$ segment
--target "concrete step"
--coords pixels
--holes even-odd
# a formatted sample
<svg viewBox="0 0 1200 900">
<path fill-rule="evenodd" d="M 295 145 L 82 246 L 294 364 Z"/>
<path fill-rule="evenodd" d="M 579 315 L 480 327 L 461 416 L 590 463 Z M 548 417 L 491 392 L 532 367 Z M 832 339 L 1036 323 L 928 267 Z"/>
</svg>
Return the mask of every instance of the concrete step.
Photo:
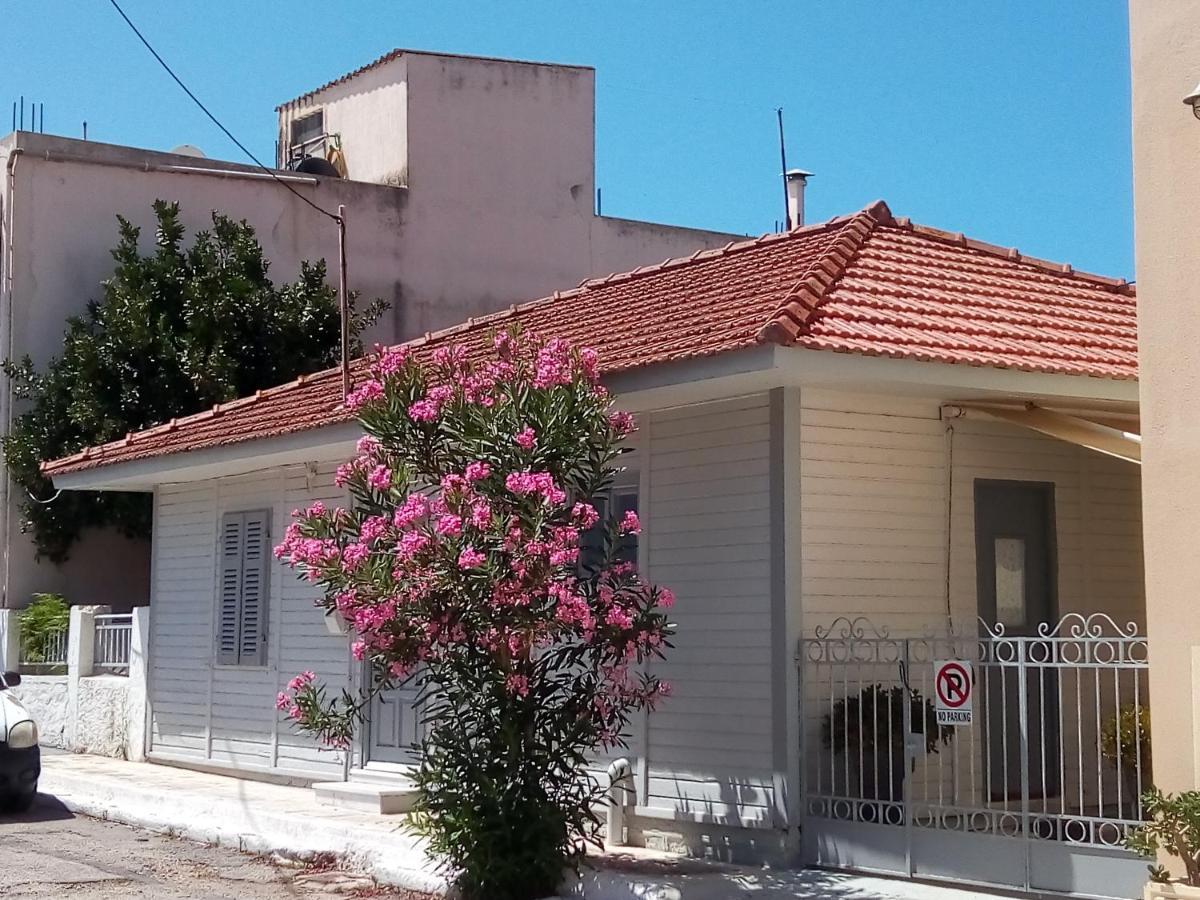
<svg viewBox="0 0 1200 900">
<path fill-rule="evenodd" d="M 363 812 L 387 815 L 407 813 L 411 810 L 417 795 L 416 789 L 408 783 L 396 782 L 388 784 L 353 781 L 340 782 L 319 782 L 312 785 L 315 798 L 318 802 L 335 807 Z"/>
</svg>

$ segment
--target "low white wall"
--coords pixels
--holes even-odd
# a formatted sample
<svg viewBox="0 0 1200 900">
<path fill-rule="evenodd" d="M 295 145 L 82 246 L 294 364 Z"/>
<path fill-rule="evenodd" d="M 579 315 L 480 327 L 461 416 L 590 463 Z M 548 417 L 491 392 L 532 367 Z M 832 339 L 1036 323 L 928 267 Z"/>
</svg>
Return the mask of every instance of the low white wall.
<svg viewBox="0 0 1200 900">
<path fill-rule="evenodd" d="M 79 679 L 79 697 L 75 717 L 74 735 L 69 749 L 78 752 L 121 758 L 130 758 L 129 746 L 129 678 L 121 676 L 100 675 Z"/>
<path fill-rule="evenodd" d="M 41 746 L 66 749 L 69 720 L 68 709 L 68 675 L 24 675 L 20 686 L 11 689 L 12 693 L 26 708 L 37 725 Z"/>
<path fill-rule="evenodd" d="M 144 759 L 146 703 L 146 655 L 149 630 L 149 610 L 143 606 L 134 610 L 128 676 L 93 674 L 92 654 L 97 607 L 76 607 L 72 609 L 67 655 L 67 675 L 23 675 L 21 685 L 10 690 L 24 704 L 38 727 L 41 745 L 83 753 L 135 760 Z M 19 644 L 19 622 L 15 610 L 0 610 L 0 629 L 14 647 Z M 16 651 L 10 647 L 5 650 L 4 668 L 16 669 Z"/>
</svg>

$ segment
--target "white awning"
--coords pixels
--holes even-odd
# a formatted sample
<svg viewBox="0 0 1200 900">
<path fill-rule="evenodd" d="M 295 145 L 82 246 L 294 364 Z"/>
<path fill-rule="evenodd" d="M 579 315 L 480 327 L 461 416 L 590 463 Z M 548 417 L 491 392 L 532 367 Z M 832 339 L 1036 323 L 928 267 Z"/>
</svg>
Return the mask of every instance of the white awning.
<svg viewBox="0 0 1200 900">
<path fill-rule="evenodd" d="M 1011 423 L 1052 437 L 1139 465 L 1141 464 L 1141 435 L 1123 428 L 1113 421 L 1101 421 L 1103 415 L 1075 412 L 1067 413 L 1040 407 L 1034 404 L 1012 405 L 971 402 L 956 402 L 942 405 L 943 418 L 984 418 Z"/>
</svg>

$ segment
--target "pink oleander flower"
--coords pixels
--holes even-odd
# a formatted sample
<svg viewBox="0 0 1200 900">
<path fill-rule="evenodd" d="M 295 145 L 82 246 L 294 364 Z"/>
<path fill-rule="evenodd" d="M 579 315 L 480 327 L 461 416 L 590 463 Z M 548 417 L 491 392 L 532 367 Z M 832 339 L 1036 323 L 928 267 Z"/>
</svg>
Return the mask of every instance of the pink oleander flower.
<svg viewBox="0 0 1200 900">
<path fill-rule="evenodd" d="M 358 410 L 368 403 L 384 396 L 384 386 L 374 378 L 365 382 L 354 390 L 347 396 L 345 404 L 348 409 Z"/>
<path fill-rule="evenodd" d="M 525 495 L 536 493 L 540 494 L 553 504 L 558 504 L 565 501 L 566 495 L 555 483 L 552 476 L 545 472 L 525 472 L 512 473 L 506 477 L 506 488 L 514 494 Z"/>
<path fill-rule="evenodd" d="M 436 522 L 435 529 L 437 533 L 446 536 L 456 536 L 461 535 L 463 526 L 462 517 L 456 514 L 444 514 Z"/>
<path fill-rule="evenodd" d="M 666 587 L 658 589 L 657 598 L 657 605 L 664 609 L 670 609 L 675 605 L 676 597 L 673 591 Z"/>
<path fill-rule="evenodd" d="M 620 436 L 625 436 L 636 430 L 636 421 L 634 416 L 630 413 L 623 411 L 615 411 L 609 415 L 608 421 L 613 430 Z"/>
<path fill-rule="evenodd" d="M 403 346 L 388 347 L 381 351 L 374 369 L 382 376 L 388 376 L 396 374 L 403 368 L 409 357 L 409 349 Z"/>
<path fill-rule="evenodd" d="M 365 435 L 356 442 L 356 451 L 359 455 L 367 457 L 373 456 L 378 453 L 381 445 L 377 438 L 370 435 Z"/>
<path fill-rule="evenodd" d="M 428 499 L 423 494 L 411 494 L 401 506 L 396 509 L 393 515 L 393 525 L 398 528 L 406 528 L 414 522 L 428 515 L 430 511 L 430 505 Z"/>
<path fill-rule="evenodd" d="M 403 536 L 397 547 L 397 553 L 403 559 L 410 559 L 427 548 L 431 542 L 428 536 L 418 531 L 408 531 Z"/>
<path fill-rule="evenodd" d="M 594 382 L 598 380 L 599 376 L 599 357 L 594 349 L 584 347 L 579 352 L 580 367 L 584 375 L 589 381 Z"/>
<path fill-rule="evenodd" d="M 291 679 L 288 684 L 288 690 L 292 692 L 298 691 L 312 684 L 315 680 L 315 674 L 311 671 L 304 671 Z"/>
<path fill-rule="evenodd" d="M 427 399 L 423 399 L 415 402 L 408 407 L 408 416 L 415 421 L 420 422 L 430 422 L 436 420 L 440 412 L 440 406 L 436 403 Z"/>
<path fill-rule="evenodd" d="M 641 530 L 640 521 L 636 513 L 632 510 L 627 510 L 624 515 L 619 525 L 618 529 L 621 534 L 639 534 Z"/>
<path fill-rule="evenodd" d="M 630 613 L 626 610 L 618 606 L 613 605 L 608 611 L 605 617 L 606 624 L 611 625 L 626 630 L 630 629 L 633 624 L 633 619 Z"/>
<path fill-rule="evenodd" d="M 369 486 L 381 491 L 386 490 L 391 487 L 392 474 L 390 469 L 384 465 L 376 465 L 368 475 L 367 480 Z"/>
<path fill-rule="evenodd" d="M 582 502 L 577 502 L 572 509 L 572 518 L 578 525 L 582 529 L 586 530 L 591 528 L 598 522 L 599 516 L 595 508 L 591 504 Z"/>
<path fill-rule="evenodd" d="M 487 478 L 491 475 L 492 469 L 488 463 L 483 461 L 476 461 L 468 464 L 465 471 L 465 477 L 468 482 L 476 482 L 481 481 Z"/>
<path fill-rule="evenodd" d="M 359 543 L 355 543 L 347 546 L 342 553 L 342 567 L 346 572 L 351 573 L 357 570 L 364 560 L 368 558 L 370 554 L 370 550 L 365 544 Z"/>
<path fill-rule="evenodd" d="M 279 692 L 276 697 L 275 706 L 276 709 L 282 711 L 290 707 L 292 702 L 290 696 L 284 692 Z"/>
<path fill-rule="evenodd" d="M 528 450 L 532 450 L 536 443 L 536 432 L 532 428 L 527 426 L 515 435 L 514 440 L 517 445 L 523 449 Z"/>
<path fill-rule="evenodd" d="M 524 697 L 528 695 L 529 690 L 529 686 L 527 677 L 521 674 L 514 674 L 508 676 L 506 680 L 506 688 L 510 694 L 517 696 Z"/>
<path fill-rule="evenodd" d="M 470 510 L 470 521 L 472 526 L 480 530 L 486 530 L 489 526 L 491 522 L 492 511 L 490 506 L 486 500 L 478 499 L 472 503 Z"/>
<path fill-rule="evenodd" d="M 457 561 L 460 568 L 465 570 L 475 568 L 483 564 L 487 559 L 486 555 L 471 547 L 467 547 L 462 550 L 459 555 Z"/>
<path fill-rule="evenodd" d="M 361 543 L 366 544 L 372 543 L 379 539 L 387 530 L 390 524 L 388 519 L 382 516 L 372 516 L 364 520 L 361 525 L 359 531 L 359 539 Z"/>
</svg>

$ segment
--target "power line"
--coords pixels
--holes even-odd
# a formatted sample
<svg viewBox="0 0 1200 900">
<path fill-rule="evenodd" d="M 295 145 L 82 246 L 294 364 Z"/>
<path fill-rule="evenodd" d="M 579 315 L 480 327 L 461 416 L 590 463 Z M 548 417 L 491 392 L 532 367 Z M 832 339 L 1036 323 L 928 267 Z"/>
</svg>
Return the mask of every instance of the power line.
<svg viewBox="0 0 1200 900">
<path fill-rule="evenodd" d="M 116 0 L 109 0 L 109 2 L 146 48 L 162 67 L 185 93 L 224 134 L 247 156 L 261 169 L 300 200 L 324 216 L 339 222 L 341 217 L 324 209 L 291 186 L 288 182 L 278 177 L 273 170 L 264 165 L 204 104 L 189 88 L 155 49 L 121 7 Z"/>
<path fill-rule="evenodd" d="M 341 329 L 340 354 L 340 366 L 342 378 L 343 401 L 349 396 L 351 384 L 349 352 L 350 300 L 347 285 L 346 227 L 345 206 L 339 205 L 337 214 L 329 212 L 296 190 L 263 163 L 243 144 L 232 133 L 199 99 L 171 68 L 127 15 L 116 0 L 109 0 L 110 3 L 150 53 L 184 92 L 229 139 L 274 180 L 311 208 L 335 222 L 338 230 L 339 292 L 339 308 Z"/>
</svg>

